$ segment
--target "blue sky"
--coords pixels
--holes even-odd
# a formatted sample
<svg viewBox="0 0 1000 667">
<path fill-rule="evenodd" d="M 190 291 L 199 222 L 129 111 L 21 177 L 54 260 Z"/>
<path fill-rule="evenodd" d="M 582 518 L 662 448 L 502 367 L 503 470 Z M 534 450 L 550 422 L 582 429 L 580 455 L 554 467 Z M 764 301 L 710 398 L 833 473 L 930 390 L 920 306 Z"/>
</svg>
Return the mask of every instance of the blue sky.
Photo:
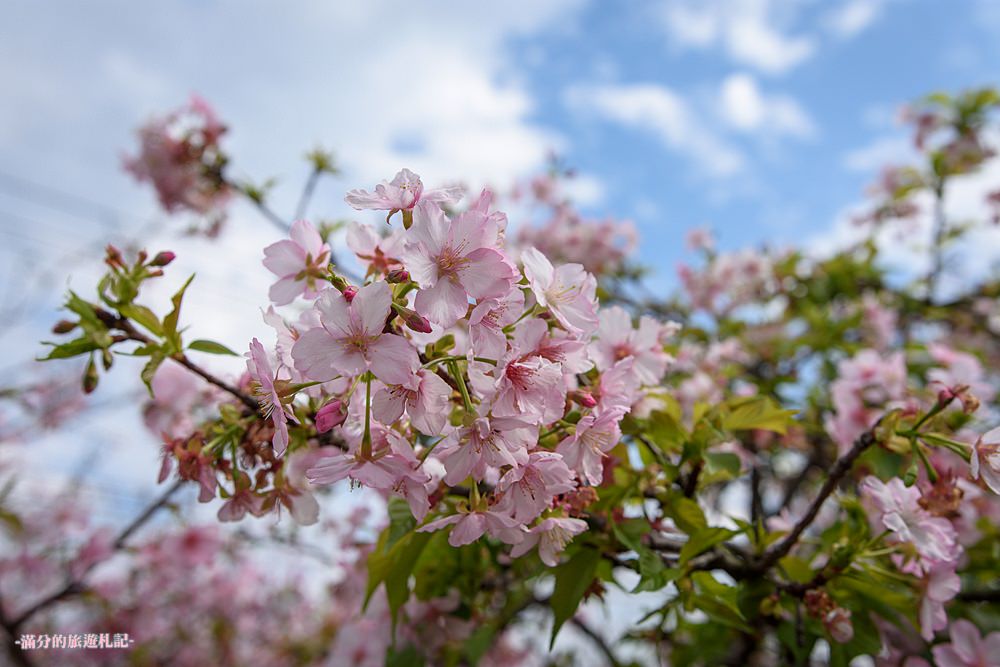
<svg viewBox="0 0 1000 667">
<path fill-rule="evenodd" d="M 794 241 L 824 233 L 856 202 L 881 163 L 906 156 L 905 136 L 894 120 L 899 104 L 932 90 L 995 83 L 1000 67 L 1000 3 L 992 0 L 843 0 L 737 0 L 612 3 L 593 0 L 487 3 L 433 2 L 416 6 L 389 0 L 365 3 L 174 2 L 145 7 L 111 0 L 97 4 L 6 2 L 8 19 L 0 29 L 0 170 L 102 202 L 122 212 L 119 230 L 126 237 L 139 220 L 162 219 L 149 192 L 136 187 L 119 169 L 119 155 L 132 145 L 131 128 L 154 112 L 175 106 L 195 90 L 214 103 L 233 128 L 229 144 L 247 176 L 280 176 L 278 203 L 291 206 L 304 173 L 300 152 L 318 142 L 337 150 L 346 169 L 344 180 L 321 188 L 316 210 L 333 215 L 349 213 L 340 200 L 343 190 L 372 183 L 408 165 L 431 181 L 456 179 L 501 184 L 542 167 L 547 149 L 554 147 L 583 175 L 578 191 L 588 212 L 634 218 L 644 237 L 640 259 L 658 268 L 658 283 L 672 283 L 674 263 L 683 258 L 682 230 L 706 223 L 719 232 L 724 247 Z M 24 220 L 38 221 L 37 229 L 97 240 L 108 231 L 84 219 L 58 220 L 58 211 L 36 211 L 0 188 L 0 231 L 26 236 Z"/>
<path fill-rule="evenodd" d="M 182 104 L 193 91 L 210 100 L 233 129 L 227 140 L 239 176 L 281 178 L 273 205 L 283 212 L 293 208 L 307 170 L 301 154 L 318 143 L 337 151 L 345 175 L 319 187 L 313 210 L 330 216 L 355 215 L 341 201 L 347 188 L 369 187 L 407 165 L 433 184 L 455 179 L 503 185 L 542 169 L 552 147 L 581 173 L 575 191 L 588 213 L 633 218 L 641 232 L 640 260 L 656 269 L 653 287 L 673 285 L 675 263 L 685 258 L 683 231 L 707 224 L 720 234 L 722 247 L 809 240 L 820 245 L 840 240 L 846 214 L 885 161 L 906 158 L 906 135 L 894 121 L 899 104 L 932 90 L 995 83 L 1000 69 L 1000 2 L 911 0 L 737 0 L 611 3 L 594 0 L 508 0 L 502 3 L 373 1 L 361 3 L 231 1 L 155 3 L 6 0 L 0 36 L 0 341 L 7 353 L 6 369 L 36 356 L 67 285 L 87 294 L 98 274 L 102 244 L 142 238 L 151 249 L 172 248 L 179 257 L 167 279 L 147 298 L 161 305 L 189 272 L 198 272 L 184 310 L 195 337 L 212 338 L 242 350 L 251 336 L 272 339 L 258 317 L 271 279 L 260 265 L 261 249 L 278 235 L 249 208 L 236 206 L 228 229 L 215 244 L 181 236 L 184 225 L 158 211 L 154 196 L 120 170 L 120 156 L 134 147 L 133 129 L 150 115 Z M 149 448 L 123 447 L 97 461 L 96 474 L 115 481 L 122 466 L 135 470 L 135 488 L 146 488 L 157 463 L 153 444 Z M 112 419 L 97 419 L 84 439 L 110 441 L 114 429 L 135 432 L 135 416 L 125 408 Z M 113 372 L 110 387 L 134 388 L 134 372 Z M 239 373 L 240 362 L 212 359 L 221 373 Z M 66 458 L 67 466 L 90 460 L 83 450 Z M 43 459 L 61 445 L 35 448 Z M 956 190 L 970 203 L 977 194 Z"/>
</svg>

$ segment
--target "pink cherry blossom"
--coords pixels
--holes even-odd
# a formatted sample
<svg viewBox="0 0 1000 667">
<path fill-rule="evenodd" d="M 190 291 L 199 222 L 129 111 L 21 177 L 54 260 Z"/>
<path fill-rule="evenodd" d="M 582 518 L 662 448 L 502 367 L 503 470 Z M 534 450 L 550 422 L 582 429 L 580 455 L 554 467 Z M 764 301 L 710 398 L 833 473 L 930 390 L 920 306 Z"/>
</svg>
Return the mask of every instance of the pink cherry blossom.
<svg viewBox="0 0 1000 667">
<path fill-rule="evenodd" d="M 590 335 L 598 325 L 596 290 L 596 279 L 579 264 L 562 264 L 556 269 L 545 256 L 535 248 L 528 248 L 522 252 L 521 259 L 524 264 L 524 271 L 538 304 L 548 309 L 560 324 L 570 332 L 579 336 Z"/>
<path fill-rule="evenodd" d="M 391 384 L 405 384 L 420 365 L 417 352 L 407 340 L 399 335 L 383 332 L 391 308 L 392 294 L 386 282 L 377 282 L 362 287 L 349 304 L 338 290 L 328 289 L 322 292 L 315 305 L 319 313 L 322 326 L 303 333 L 291 350 L 296 366 L 306 377 L 319 381 L 329 380 L 338 374 L 355 374 L 369 370 L 382 381 Z"/>
<path fill-rule="evenodd" d="M 443 432 L 450 409 L 449 401 L 452 391 L 446 382 L 430 369 L 421 369 L 404 384 L 388 385 L 376 392 L 372 402 L 372 415 L 383 424 L 390 425 L 394 423 L 406 412 L 414 428 L 426 435 L 437 435 Z"/>
<path fill-rule="evenodd" d="M 621 438 L 620 422 L 626 411 L 619 409 L 609 409 L 598 415 L 592 414 L 584 416 L 576 425 L 574 433 L 560 442 L 556 451 L 563 456 L 566 464 L 581 475 L 591 485 L 599 485 L 603 477 L 603 459 L 608 452 L 615 447 Z"/>
<path fill-rule="evenodd" d="M 448 327 L 465 315 L 469 307 L 469 296 L 477 300 L 503 297 L 509 293 L 513 283 L 515 270 L 498 247 L 498 230 L 496 222 L 479 210 L 470 210 L 451 219 L 435 204 L 424 202 L 415 207 L 413 224 L 406 234 L 406 244 L 403 254 L 404 264 L 419 287 L 414 303 L 416 310 L 436 324 Z"/>
<path fill-rule="evenodd" d="M 174 213 L 185 209 L 200 214 L 208 214 L 221 208 L 231 196 L 230 188 L 212 170 L 222 156 L 218 142 L 227 129 L 218 120 L 211 108 L 200 98 L 193 96 L 189 104 L 163 118 L 155 118 L 139 129 L 140 151 L 136 157 L 125 157 L 124 166 L 139 182 L 150 181 L 155 188 L 160 203 L 168 213 Z"/>
<path fill-rule="evenodd" d="M 357 189 L 349 191 L 344 200 L 356 210 L 382 210 L 395 211 L 412 209 L 419 201 L 436 202 L 446 204 L 454 204 L 462 197 L 463 188 L 456 186 L 424 192 L 423 184 L 419 176 L 408 169 L 404 168 L 396 174 L 392 181 L 376 185 L 374 192 Z"/>
<path fill-rule="evenodd" d="M 675 323 L 661 324 L 652 317 L 642 315 L 638 328 L 634 330 L 630 315 L 620 306 L 601 309 L 596 341 L 590 346 L 590 355 L 600 371 L 608 370 L 618 361 L 628 357 L 634 357 L 632 369 L 640 383 L 644 385 L 654 385 L 659 383 L 672 359 L 663 349 L 663 339 L 673 335 L 680 327 Z"/>
<path fill-rule="evenodd" d="M 306 477 L 312 485 L 330 485 L 349 477 L 366 486 L 383 490 L 391 490 L 403 477 L 414 474 L 416 461 L 411 448 L 397 432 L 373 426 L 373 449 L 371 455 L 366 455 L 360 446 L 354 446 L 350 451 L 346 452 L 333 448 L 323 448 L 306 471 Z M 423 476 L 417 472 L 417 477 L 423 480 Z"/>
<path fill-rule="evenodd" d="M 482 509 L 458 513 L 439 518 L 417 529 L 418 532 L 432 532 L 453 524 L 456 525 L 449 536 L 449 544 L 458 547 L 476 542 L 485 532 L 509 544 L 517 544 L 523 540 L 524 536 L 519 527 L 519 523 L 505 514 L 489 509 Z"/>
<path fill-rule="evenodd" d="M 974 624 L 964 619 L 960 619 L 953 622 L 950 629 L 951 643 L 933 647 L 932 651 L 936 664 L 940 667 L 994 667 L 997 663 L 997 658 L 1000 654 L 1000 632 L 992 632 L 984 638 Z"/>
<path fill-rule="evenodd" d="M 289 407 L 284 404 L 282 394 L 278 388 L 278 381 L 271 367 L 270 362 L 262 344 L 255 338 L 251 341 L 250 350 L 247 354 L 247 368 L 252 380 L 253 391 L 259 402 L 265 418 L 269 418 L 273 421 L 275 431 L 272 442 L 276 456 L 280 456 L 284 454 L 288 444 L 289 436 L 287 423 L 289 419 L 297 424 L 297 420 Z"/>
<path fill-rule="evenodd" d="M 469 329 L 473 352 L 478 356 L 495 359 L 501 358 L 507 350 L 507 338 L 503 328 L 514 323 L 524 310 L 524 293 L 515 287 L 502 297 L 481 300 L 474 308 L 469 318 Z"/>
<path fill-rule="evenodd" d="M 476 374 L 470 375 L 478 392 L 493 396 L 493 413 L 499 417 L 517 417 L 533 423 L 552 423 L 563 416 L 567 390 L 561 365 L 531 352 L 530 347 L 548 329 L 544 321 L 533 320 L 524 324 L 522 331 L 536 330 L 537 335 L 519 336 L 507 355 L 487 374 Z M 489 364 L 476 364 L 476 369 L 486 368 Z"/>
<path fill-rule="evenodd" d="M 403 240 L 403 231 L 396 229 L 386 236 L 379 236 L 371 226 L 352 223 L 348 226 L 345 240 L 347 245 L 366 268 L 368 273 L 374 275 L 385 275 L 392 271 L 400 268 L 402 264 L 399 256 L 402 250 Z"/>
<path fill-rule="evenodd" d="M 559 454 L 546 451 L 538 451 L 530 453 L 528 462 L 524 466 L 509 469 L 500 479 L 497 485 L 497 491 L 503 494 L 503 499 L 498 508 L 509 511 L 516 520 L 522 523 L 526 523 L 534 519 L 547 509 L 555 496 L 571 491 L 575 486 L 573 482 L 573 473 L 567 466 Z"/>
<path fill-rule="evenodd" d="M 970 463 L 970 473 L 974 479 L 982 479 L 994 493 L 1000 494 L 1000 426 L 982 435 L 977 441 L 972 449 Z"/>
<path fill-rule="evenodd" d="M 551 517 L 544 520 L 527 532 L 523 541 L 516 545 L 511 551 L 511 557 L 520 557 L 537 545 L 540 558 L 547 566 L 554 567 L 559 564 L 559 556 L 574 536 L 586 531 L 587 523 L 581 519 Z"/>
<path fill-rule="evenodd" d="M 947 519 L 933 516 L 919 505 L 920 491 L 916 486 L 906 487 L 901 479 L 893 478 L 884 484 L 876 477 L 868 476 L 860 484 L 864 495 L 872 504 L 879 523 L 893 533 L 896 541 L 912 544 L 920 556 L 920 565 L 924 570 L 937 564 L 954 562 L 959 556 L 961 551 L 955 530 Z"/>
<path fill-rule="evenodd" d="M 526 464 L 529 460 L 528 447 L 534 445 L 537 440 L 537 429 L 528 422 L 520 419 L 480 416 L 469 426 L 455 430 L 438 446 L 437 455 L 446 468 L 445 484 L 455 486 L 471 475 L 478 480 L 482 480 L 488 467 L 519 466 Z"/>
<path fill-rule="evenodd" d="M 265 258 L 263 262 L 266 268 L 279 277 L 279 281 L 272 285 L 269 292 L 269 298 L 274 304 L 279 306 L 288 304 L 302 294 L 308 299 L 315 298 L 325 283 L 325 277 L 330 256 L 330 247 L 322 238 L 316 229 L 307 220 L 297 220 L 291 227 L 290 238 L 271 244 L 264 249 Z"/>
<path fill-rule="evenodd" d="M 948 618 L 945 608 L 945 603 L 955 598 L 961 588 L 961 582 L 951 562 L 933 567 L 927 574 L 924 583 L 924 592 L 921 602 L 919 615 L 921 632 L 922 637 L 927 641 L 933 641 L 935 632 L 944 628 L 948 625 Z"/>
</svg>

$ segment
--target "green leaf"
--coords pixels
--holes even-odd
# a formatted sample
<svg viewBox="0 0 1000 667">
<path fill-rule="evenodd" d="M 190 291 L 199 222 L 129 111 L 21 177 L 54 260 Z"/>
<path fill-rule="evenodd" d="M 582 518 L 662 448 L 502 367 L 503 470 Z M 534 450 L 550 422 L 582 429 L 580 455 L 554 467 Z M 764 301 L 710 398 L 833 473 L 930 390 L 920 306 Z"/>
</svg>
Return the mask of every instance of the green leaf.
<svg viewBox="0 0 1000 667">
<path fill-rule="evenodd" d="M 696 501 L 677 494 L 675 494 L 664 507 L 664 511 L 675 523 L 681 530 L 689 535 L 693 535 L 708 527 L 707 521 L 702 510 Z"/>
<path fill-rule="evenodd" d="M 555 569 L 555 586 L 550 601 L 554 617 L 554 623 L 550 643 L 550 650 L 553 645 L 558 632 L 564 623 L 575 614 L 581 600 L 593 581 L 601 553 L 591 548 L 582 548 L 568 561 Z"/>
<path fill-rule="evenodd" d="M 680 574 L 679 570 L 666 568 L 661 557 L 641 541 L 641 537 L 649 531 L 649 524 L 644 520 L 632 520 L 614 524 L 613 529 L 618 540 L 626 547 L 637 554 L 640 580 L 632 591 L 633 593 L 659 590 L 675 579 Z"/>
<path fill-rule="evenodd" d="M 99 347 L 91 338 L 84 336 L 62 344 L 57 344 L 49 342 L 42 343 L 53 347 L 47 356 L 36 359 L 42 361 L 48 360 L 69 358 L 81 355 L 100 349 Z"/>
<path fill-rule="evenodd" d="M 701 530 L 690 536 L 689 540 L 682 548 L 679 555 L 679 563 L 683 566 L 692 558 L 738 534 L 740 532 L 719 527 L 710 527 Z"/>
<path fill-rule="evenodd" d="M 399 651 L 390 646 L 387 650 L 385 661 L 385 667 L 424 667 L 425 661 L 423 657 L 413 645 L 408 645 Z"/>
<path fill-rule="evenodd" d="M 717 474 L 722 473 L 731 478 L 739 477 L 741 470 L 741 461 L 737 454 L 729 452 L 708 452 L 703 455 L 706 463 L 706 472 L 709 474 Z"/>
<path fill-rule="evenodd" d="M 375 549 L 369 556 L 368 563 L 369 576 L 363 608 L 366 609 L 372 595 L 380 584 L 384 582 L 393 622 L 394 629 L 399 608 L 408 600 L 410 592 L 409 581 L 412 570 L 423 550 L 432 537 L 431 533 L 409 532 L 390 546 L 388 543 L 389 531 L 388 527 L 381 535 Z"/>
<path fill-rule="evenodd" d="M 186 290 L 194 278 L 194 274 L 192 274 L 178 291 L 172 298 L 173 309 L 165 317 L 163 321 L 163 331 L 167 341 L 170 354 L 182 351 L 182 345 L 180 335 L 177 329 L 183 297 Z"/>
<path fill-rule="evenodd" d="M 388 506 L 388 512 L 390 520 L 386 545 L 387 547 L 391 547 L 400 539 L 416 527 L 416 522 L 405 499 L 397 496 L 394 496 L 389 499 Z"/>
<path fill-rule="evenodd" d="M 121 315 L 139 324 L 158 337 L 163 335 L 163 327 L 154 312 L 147 307 L 133 303 L 119 306 L 117 309 Z"/>
<path fill-rule="evenodd" d="M 188 344 L 188 349 L 212 354 L 238 356 L 238 354 L 227 347 L 219 343 L 210 340 L 198 339 Z"/>
<path fill-rule="evenodd" d="M 148 391 L 151 397 L 154 397 L 151 383 L 159 367 L 167 357 L 162 350 L 155 350 L 141 372 L 140 376 Z"/>
<path fill-rule="evenodd" d="M 771 399 L 765 396 L 747 397 L 729 401 L 730 412 L 722 417 L 722 428 L 728 430 L 751 430 L 756 429 L 772 431 L 781 434 L 785 434 L 788 426 L 793 421 L 791 417 L 796 414 L 797 410 L 786 410 L 781 408 Z"/>
<path fill-rule="evenodd" d="M 708 572 L 701 571 L 692 574 L 691 578 L 698 590 L 689 598 L 694 607 L 703 612 L 714 620 L 745 632 L 754 632 L 753 628 L 748 624 L 737 604 L 738 590 L 734 587 L 728 586 L 718 581 Z"/>
</svg>

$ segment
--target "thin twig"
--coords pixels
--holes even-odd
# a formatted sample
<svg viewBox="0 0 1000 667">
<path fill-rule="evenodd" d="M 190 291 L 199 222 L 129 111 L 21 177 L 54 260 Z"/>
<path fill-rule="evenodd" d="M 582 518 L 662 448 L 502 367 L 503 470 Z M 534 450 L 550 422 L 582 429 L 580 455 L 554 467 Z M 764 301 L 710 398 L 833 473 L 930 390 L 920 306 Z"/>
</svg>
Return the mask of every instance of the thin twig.
<svg viewBox="0 0 1000 667">
<path fill-rule="evenodd" d="M 859 456 L 876 442 L 873 427 L 859 436 L 855 441 L 851 449 L 834 464 L 828 476 L 816 497 L 806 512 L 783 539 L 766 551 L 759 561 L 753 567 L 759 572 L 765 572 L 779 560 L 790 552 L 806 529 L 812 524 L 826 500 L 833 492 L 841 480 L 851 468 Z"/>
<path fill-rule="evenodd" d="M 3 626 L 10 631 L 17 632 L 20 627 L 36 613 L 61 600 L 79 593 L 84 590 L 82 585 L 85 578 L 98 563 L 93 563 L 77 576 L 70 575 L 63 587 L 42 599 L 8 622 Z M 117 551 L 122 549 L 129 538 L 140 528 L 160 509 L 166 505 L 177 491 L 184 484 L 184 480 L 179 479 L 169 487 L 152 503 L 121 531 L 113 543 L 113 549 Z"/>
<path fill-rule="evenodd" d="M 595 630 L 591 628 L 577 616 L 573 616 L 569 620 L 575 627 L 593 641 L 608 660 L 608 664 L 612 667 L 619 667 L 623 664 L 617 659 L 608 643 Z"/>
<path fill-rule="evenodd" d="M 313 195 L 316 186 L 320 176 L 324 171 L 314 167 L 309 176 L 304 187 L 295 211 L 294 219 L 297 220 L 304 218 Z"/>
</svg>

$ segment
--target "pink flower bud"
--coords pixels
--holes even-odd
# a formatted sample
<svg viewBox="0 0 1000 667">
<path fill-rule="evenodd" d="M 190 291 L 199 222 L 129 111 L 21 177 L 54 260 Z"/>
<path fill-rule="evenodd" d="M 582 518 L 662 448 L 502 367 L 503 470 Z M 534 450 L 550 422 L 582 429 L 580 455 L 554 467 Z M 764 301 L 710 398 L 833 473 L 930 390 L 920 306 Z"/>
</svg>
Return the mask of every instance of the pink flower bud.
<svg viewBox="0 0 1000 667">
<path fill-rule="evenodd" d="M 316 428 L 319 433 L 325 433 L 337 426 L 343 424 L 346 419 L 347 415 L 346 407 L 342 401 L 338 399 L 334 399 L 322 407 L 316 414 L 315 419 Z"/>
<path fill-rule="evenodd" d="M 387 274 L 386 281 L 391 284 L 400 283 L 405 283 L 410 281 L 410 275 L 408 271 L 404 269 L 396 269 L 391 271 Z"/>
<path fill-rule="evenodd" d="M 346 301 L 350 303 L 358 292 L 357 288 L 351 285 L 347 285 L 342 289 L 342 293 Z"/>
<path fill-rule="evenodd" d="M 589 391 L 576 391 L 571 393 L 572 401 L 585 408 L 593 408 L 597 406 L 598 402 L 594 396 Z"/>
<path fill-rule="evenodd" d="M 176 256 L 172 251 L 160 251 L 153 259 L 150 263 L 151 266 L 162 267 L 166 266 L 174 260 Z"/>
<path fill-rule="evenodd" d="M 432 332 L 432 328 L 428 319 L 413 311 L 410 311 L 405 314 L 404 320 L 407 327 L 417 332 L 428 334 Z"/>
</svg>

